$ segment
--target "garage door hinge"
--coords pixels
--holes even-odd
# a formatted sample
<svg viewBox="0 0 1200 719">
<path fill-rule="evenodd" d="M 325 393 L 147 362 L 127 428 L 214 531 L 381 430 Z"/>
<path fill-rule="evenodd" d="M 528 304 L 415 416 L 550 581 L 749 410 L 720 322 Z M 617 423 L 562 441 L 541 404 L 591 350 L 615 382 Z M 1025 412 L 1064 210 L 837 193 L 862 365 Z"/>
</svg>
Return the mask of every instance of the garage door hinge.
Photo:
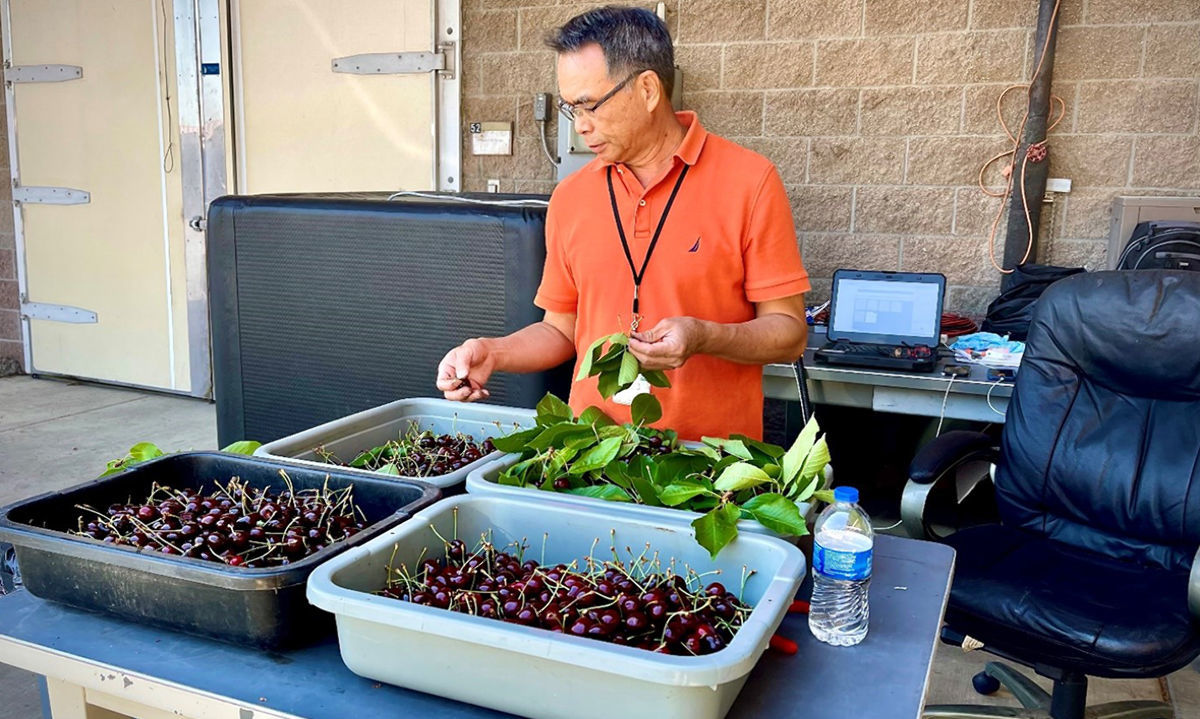
<svg viewBox="0 0 1200 719">
<path fill-rule="evenodd" d="M 63 187 L 29 186 L 18 186 L 13 188 L 12 200 L 18 203 L 67 205 L 88 204 L 90 200 L 90 193 L 86 191 Z"/>
<path fill-rule="evenodd" d="M 332 59 L 332 71 L 337 73 L 358 74 L 419 74 L 434 72 L 447 79 L 453 79 L 455 71 L 454 62 L 454 42 L 439 43 L 435 52 L 369 53 Z"/>
<path fill-rule="evenodd" d="M 98 323 L 98 318 L 95 312 L 71 306 L 29 302 L 21 301 L 20 306 L 20 313 L 22 318 L 80 324 Z"/>
<path fill-rule="evenodd" d="M 51 64 L 43 65 L 22 65 L 6 67 L 4 72 L 5 80 L 10 83 L 34 83 L 61 82 L 80 79 L 83 73 L 82 67 L 73 65 Z"/>
</svg>

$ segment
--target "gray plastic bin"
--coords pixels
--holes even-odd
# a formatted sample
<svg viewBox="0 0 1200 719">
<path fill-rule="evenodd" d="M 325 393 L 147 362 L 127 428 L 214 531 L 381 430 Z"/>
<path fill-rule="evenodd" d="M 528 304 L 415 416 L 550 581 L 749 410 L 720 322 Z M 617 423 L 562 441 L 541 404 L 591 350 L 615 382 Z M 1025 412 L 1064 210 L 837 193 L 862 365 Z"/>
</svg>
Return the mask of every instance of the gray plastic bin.
<svg viewBox="0 0 1200 719">
<path fill-rule="evenodd" d="M 312 604 L 335 614 L 342 659 L 353 672 L 368 678 L 530 717 L 694 719 L 718 719 L 725 715 L 785 614 L 806 569 L 801 551 L 780 539 L 754 534 L 741 535 L 714 560 L 693 540 L 690 526 L 679 522 L 655 524 L 619 506 L 587 507 L 552 501 L 532 503 L 509 498 L 466 495 L 443 500 L 414 515 L 410 521 L 320 566 L 310 577 L 307 596 Z M 651 546 L 651 550 L 702 573 L 721 568 L 720 580 L 736 592 L 744 566 L 756 571 L 746 583 L 743 597 L 754 609 L 727 648 L 706 656 L 671 656 L 405 602 L 370 594 L 384 586 L 390 559 L 413 566 L 426 546 L 441 553 L 441 542 L 430 527 L 449 539 L 457 527 L 458 536 L 470 543 L 490 529 L 496 545 L 527 538 L 529 557 L 550 564 L 586 558 L 599 537 L 595 557 L 609 557 L 610 538 L 619 548 Z"/>
<path fill-rule="evenodd" d="M 533 427 L 535 415 L 533 410 L 475 403 L 455 402 L 438 398 L 415 398 L 400 400 L 344 417 L 263 445 L 254 454 L 329 469 L 332 465 L 322 462 L 313 450 L 321 445 L 347 463 L 363 452 L 395 439 L 415 423 L 422 429 L 431 429 L 439 434 L 461 432 L 480 440 L 510 433 L 515 429 Z M 462 483 L 472 469 L 504 455 L 498 452 L 493 452 L 449 474 L 424 477 L 396 477 L 402 479 L 424 481 L 444 490 Z M 364 474 L 376 478 L 393 476 L 361 469 L 342 467 L 338 470 Z"/>
<path fill-rule="evenodd" d="M 519 461 L 520 454 L 504 454 L 498 458 L 477 466 L 469 472 L 466 483 L 466 489 L 469 494 L 510 497 L 520 501 L 536 501 L 549 500 L 595 510 L 598 503 L 608 506 L 615 505 L 641 516 L 652 522 L 681 522 L 688 524 L 701 516 L 700 513 L 680 509 L 619 502 L 567 493 L 547 491 L 532 486 L 520 487 L 500 484 L 495 481 L 502 471 Z M 754 520 L 742 519 L 738 522 L 738 534 L 746 532 L 784 538 L 793 544 L 799 539 L 795 536 L 778 534 Z M 808 501 L 797 504 L 801 515 L 811 522 L 813 506 Z"/>
</svg>

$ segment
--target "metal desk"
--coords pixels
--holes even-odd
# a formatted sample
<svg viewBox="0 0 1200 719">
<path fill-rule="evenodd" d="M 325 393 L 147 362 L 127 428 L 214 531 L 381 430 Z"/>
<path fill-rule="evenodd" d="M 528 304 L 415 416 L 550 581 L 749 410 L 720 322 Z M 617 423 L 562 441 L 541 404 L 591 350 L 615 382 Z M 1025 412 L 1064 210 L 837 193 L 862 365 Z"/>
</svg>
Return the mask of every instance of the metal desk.
<svg viewBox="0 0 1200 719">
<path fill-rule="evenodd" d="M 861 368 L 835 367 L 816 363 L 814 350 L 825 343 L 824 328 L 810 328 L 809 345 L 804 361 L 809 377 L 810 400 L 815 403 L 864 408 L 885 412 L 933 417 L 939 417 L 945 398 L 945 416 L 949 418 L 994 423 L 1002 422 L 1012 390 L 1011 383 L 997 383 L 986 378 L 986 367 L 970 365 L 971 375 L 951 381 L 941 373 L 941 367 L 948 363 L 954 364 L 953 359 L 941 359 L 934 373 L 912 373 Z M 763 386 L 766 397 L 795 401 L 799 399 L 793 367 L 785 364 L 769 364 L 764 369 Z"/>
<path fill-rule="evenodd" d="M 345 669 L 332 638 L 307 648 L 281 653 L 266 653 L 147 627 L 46 602 L 23 591 L 0 598 L 0 661 L 46 676 L 53 719 L 93 719 L 104 714 L 97 707 L 145 719 L 173 717 L 255 719 L 262 717 L 419 717 L 429 719 L 506 716 L 485 709 L 365 680 Z M 804 616 L 788 616 L 779 632 L 799 643 L 799 654 L 789 657 L 767 651 L 743 689 L 729 717 L 804 717 L 808 719 L 918 719 L 923 707 L 933 653 L 950 586 L 955 555 L 948 546 L 889 536 L 878 536 L 871 594 L 871 624 L 867 640 L 853 648 L 837 648 L 818 643 L 808 632 Z"/>
</svg>

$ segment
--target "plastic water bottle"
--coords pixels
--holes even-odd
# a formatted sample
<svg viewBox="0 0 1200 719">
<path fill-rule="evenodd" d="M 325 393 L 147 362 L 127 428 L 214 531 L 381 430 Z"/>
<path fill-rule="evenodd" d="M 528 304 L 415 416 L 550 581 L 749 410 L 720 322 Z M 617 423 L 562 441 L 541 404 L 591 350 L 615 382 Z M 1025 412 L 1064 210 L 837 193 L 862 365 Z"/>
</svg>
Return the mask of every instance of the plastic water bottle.
<svg viewBox="0 0 1200 719">
<path fill-rule="evenodd" d="M 813 591 L 810 605 L 809 626 L 812 633 L 819 641 L 838 646 L 858 645 L 867 635 L 869 615 L 868 592 L 872 568 L 873 532 L 868 515 L 858 506 L 858 491 L 851 487 L 839 487 L 834 490 L 834 503 L 825 509 L 818 518 L 815 527 L 813 566 Z"/>
</svg>

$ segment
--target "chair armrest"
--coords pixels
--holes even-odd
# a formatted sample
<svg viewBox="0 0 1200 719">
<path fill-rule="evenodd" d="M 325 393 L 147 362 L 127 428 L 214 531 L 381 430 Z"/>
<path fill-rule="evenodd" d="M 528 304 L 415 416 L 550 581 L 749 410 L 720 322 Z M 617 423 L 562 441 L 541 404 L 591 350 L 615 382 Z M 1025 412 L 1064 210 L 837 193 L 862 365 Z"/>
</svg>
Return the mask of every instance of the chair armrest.
<svg viewBox="0 0 1200 719">
<path fill-rule="evenodd" d="M 1195 620 L 1200 622 L 1200 549 L 1198 549 L 1193 561 L 1190 574 L 1188 593 L 1188 602 L 1190 612 Z"/>
<path fill-rule="evenodd" d="M 932 484 L 948 469 L 961 463 L 969 455 L 990 451 L 994 455 L 998 453 L 993 440 L 983 433 L 963 430 L 954 430 L 940 435 L 920 449 L 910 465 L 909 474 L 910 481 L 922 484 Z"/>
<path fill-rule="evenodd" d="M 948 477 L 950 482 L 955 480 L 958 468 L 968 463 L 981 462 L 994 466 L 999 457 L 999 451 L 992 439 L 983 433 L 967 431 L 951 431 L 939 436 L 920 450 L 910 466 L 910 476 L 902 494 L 900 510 L 902 524 L 908 536 L 919 539 L 936 538 L 924 516 L 929 496 L 939 481 Z"/>
</svg>

